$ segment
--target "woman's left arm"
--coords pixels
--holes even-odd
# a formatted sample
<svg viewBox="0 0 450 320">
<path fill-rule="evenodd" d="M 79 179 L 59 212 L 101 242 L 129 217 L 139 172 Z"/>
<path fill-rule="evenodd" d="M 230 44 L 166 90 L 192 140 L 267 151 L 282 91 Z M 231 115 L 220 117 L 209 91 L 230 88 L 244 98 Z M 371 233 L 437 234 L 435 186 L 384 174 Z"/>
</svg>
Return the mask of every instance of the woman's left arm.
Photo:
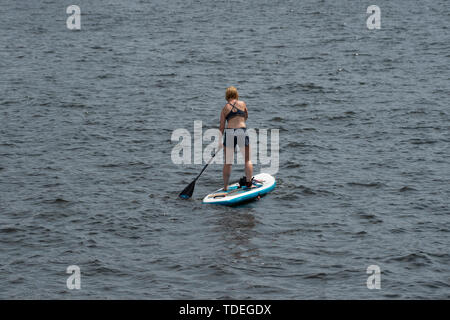
<svg viewBox="0 0 450 320">
<path fill-rule="evenodd" d="M 220 119 L 219 132 L 220 132 L 218 144 L 219 148 L 218 146 L 219 149 L 223 147 L 222 143 L 224 130 L 225 128 L 225 123 L 226 119 L 224 113 L 224 109 L 226 108 L 223 108 L 221 113 L 220 115 Z"/>
</svg>

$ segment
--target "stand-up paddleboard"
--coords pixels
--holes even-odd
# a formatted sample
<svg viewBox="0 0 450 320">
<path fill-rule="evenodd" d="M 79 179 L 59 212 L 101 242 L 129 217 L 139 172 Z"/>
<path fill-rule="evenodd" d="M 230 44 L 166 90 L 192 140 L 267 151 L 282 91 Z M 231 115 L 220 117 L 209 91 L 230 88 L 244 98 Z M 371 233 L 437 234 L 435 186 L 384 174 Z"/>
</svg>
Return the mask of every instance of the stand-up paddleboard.
<svg viewBox="0 0 450 320">
<path fill-rule="evenodd" d="M 275 178 L 269 174 L 265 173 L 260 174 L 256 175 L 255 174 L 253 184 L 251 188 L 245 187 L 239 187 L 239 182 L 228 186 L 228 190 L 224 191 L 220 189 L 208 195 L 203 199 L 203 203 L 214 204 L 231 205 L 250 200 L 259 196 L 264 195 L 274 189 L 276 185 Z"/>
</svg>

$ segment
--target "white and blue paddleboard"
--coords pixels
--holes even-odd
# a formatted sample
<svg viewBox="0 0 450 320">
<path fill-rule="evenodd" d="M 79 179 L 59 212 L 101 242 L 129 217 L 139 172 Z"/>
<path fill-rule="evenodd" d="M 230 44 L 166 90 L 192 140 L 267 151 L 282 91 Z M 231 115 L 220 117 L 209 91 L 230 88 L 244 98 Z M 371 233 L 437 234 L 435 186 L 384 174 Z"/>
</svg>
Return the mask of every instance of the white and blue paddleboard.
<svg viewBox="0 0 450 320">
<path fill-rule="evenodd" d="M 269 174 L 265 173 L 260 174 L 256 175 L 255 174 L 253 184 L 251 188 L 245 187 L 239 187 L 239 182 L 228 186 L 228 190 L 224 191 L 220 189 L 208 195 L 203 199 L 203 203 L 210 204 L 214 204 L 231 205 L 250 200 L 259 196 L 264 195 L 271 191 L 275 188 L 276 184 L 275 178 Z"/>
</svg>

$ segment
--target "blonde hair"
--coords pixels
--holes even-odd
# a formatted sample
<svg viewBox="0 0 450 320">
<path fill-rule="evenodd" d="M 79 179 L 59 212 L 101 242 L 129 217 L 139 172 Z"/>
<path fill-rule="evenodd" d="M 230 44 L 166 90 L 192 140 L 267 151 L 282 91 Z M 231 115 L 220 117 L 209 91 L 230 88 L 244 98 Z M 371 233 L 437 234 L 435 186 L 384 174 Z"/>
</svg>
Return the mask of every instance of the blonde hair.
<svg viewBox="0 0 450 320">
<path fill-rule="evenodd" d="M 227 101 L 231 99 L 238 99 L 239 97 L 239 95 L 237 89 L 233 86 L 231 86 L 226 89 L 225 98 Z"/>
</svg>

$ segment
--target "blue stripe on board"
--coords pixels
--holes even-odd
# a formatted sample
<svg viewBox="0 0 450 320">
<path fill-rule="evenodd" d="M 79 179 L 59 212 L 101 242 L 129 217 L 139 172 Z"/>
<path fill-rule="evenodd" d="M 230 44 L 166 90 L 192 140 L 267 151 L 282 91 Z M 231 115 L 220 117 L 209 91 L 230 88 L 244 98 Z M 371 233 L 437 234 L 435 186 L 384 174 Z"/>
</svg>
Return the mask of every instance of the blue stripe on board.
<svg viewBox="0 0 450 320">
<path fill-rule="evenodd" d="M 239 197 L 228 200 L 215 202 L 207 203 L 208 204 L 222 204 L 220 205 L 229 204 L 235 204 L 241 202 L 264 195 L 271 191 L 275 188 L 276 184 L 276 182 L 274 182 L 274 184 L 268 188 L 261 191 L 257 193 L 245 194 Z M 202 202 L 205 203 L 207 202 Z"/>
</svg>

